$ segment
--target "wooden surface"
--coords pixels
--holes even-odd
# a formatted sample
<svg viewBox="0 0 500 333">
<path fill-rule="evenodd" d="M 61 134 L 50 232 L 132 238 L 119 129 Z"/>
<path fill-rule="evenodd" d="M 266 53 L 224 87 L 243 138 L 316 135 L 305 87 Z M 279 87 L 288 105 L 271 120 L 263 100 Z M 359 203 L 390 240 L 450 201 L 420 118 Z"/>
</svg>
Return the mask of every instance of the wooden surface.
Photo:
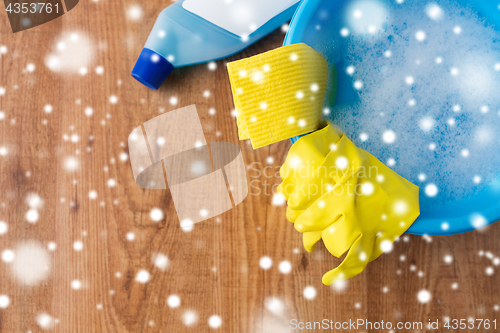
<svg viewBox="0 0 500 333">
<path fill-rule="evenodd" d="M 0 333 L 42 332 L 36 317 L 45 312 L 55 320 L 52 332 L 289 332 L 289 320 L 319 321 L 325 318 L 337 321 L 364 319 L 371 321 L 423 321 L 450 318 L 467 319 L 472 318 L 499 319 L 500 289 L 499 269 L 487 256 L 500 256 L 500 223 L 484 231 L 446 237 L 407 236 L 396 244 L 394 250 L 369 265 L 361 275 L 336 288 L 322 286 L 321 275 L 341 262 L 330 255 L 320 243 L 311 255 L 302 249 L 300 236 L 285 219 L 285 207 L 272 204 L 271 188 L 280 181 L 274 174 L 282 163 L 290 144 L 284 142 L 254 151 L 244 142 L 239 142 L 247 165 L 257 162 L 247 174 L 254 188 L 243 203 L 219 217 L 196 224 L 194 230 L 186 232 L 180 228 L 169 191 L 143 190 L 135 185 L 129 160 L 122 160 L 127 152 L 127 137 L 132 129 L 159 114 L 187 105 L 196 104 L 207 140 L 238 142 L 229 82 L 224 61 L 218 61 L 215 72 L 202 65 L 175 70 L 158 92 L 148 90 L 131 78 L 130 72 L 159 12 L 169 1 L 141 2 L 143 17 L 135 22 L 126 15 L 135 2 L 102 0 L 96 2 L 85 0 L 63 17 L 33 29 L 12 34 L 5 11 L 0 14 L 0 43 L 9 50 L 0 56 L 0 86 L 7 90 L 0 98 L 0 108 L 6 116 L 0 123 L 0 146 L 5 148 L 0 156 L 0 218 L 10 226 L 6 234 L 0 235 L 0 251 L 13 250 L 25 242 L 35 240 L 46 249 L 50 241 L 58 245 L 55 251 L 47 251 L 50 264 L 48 275 L 36 286 L 26 286 L 12 273 L 14 262 L 0 261 L 0 294 L 10 297 L 10 305 L 0 310 Z M 85 75 L 52 72 L 45 64 L 47 55 L 54 51 L 62 33 L 75 32 L 90 37 L 92 53 Z M 280 46 L 285 33 L 278 31 L 228 60 L 235 60 Z M 43 200 L 36 223 L 27 222 L 28 197 L 35 194 Z M 170 266 L 164 271 L 155 267 L 151 259 L 157 252 L 169 257 Z M 150 211 L 156 207 L 164 211 L 166 217 L 159 222 L 150 220 Z M 433 297 L 426 305 L 418 302 L 419 290 L 428 290 Z M 135 278 L 141 269 L 151 273 L 149 283 L 138 283 Z M 169 307 L 166 300 L 172 294 L 179 295 L 182 304 L 176 308 Z M 259 267 L 259 259 L 268 255 L 274 263 L 268 271 Z M 223 322 L 218 329 L 209 328 L 208 318 L 217 314 Z M 197 321 L 191 326 L 184 325 L 186 311 L 196 313 Z M 282 274 L 278 267 L 284 259 L 292 263 L 290 274 Z M 79 161 L 75 171 L 68 171 L 67 158 L 72 156 Z M 311 285 L 318 294 L 311 301 L 302 292 Z M 84 243 L 82 251 L 74 251 L 73 244 L 77 241 Z M 77 291 L 71 287 L 75 279 L 83 284 Z M 105 68 L 102 76 L 94 73 L 97 66 Z M 85 116 L 86 107 L 93 107 L 93 116 Z M 46 104 L 54 106 L 50 114 L 43 111 Z M 266 167 L 270 177 L 257 176 Z M 115 105 L 108 101 L 113 94 L 119 99 Z M 108 187 L 108 179 L 116 179 L 116 186 Z M 126 240 L 129 232 L 136 234 L 133 241 Z M 96 191 L 97 199 L 89 199 L 90 191 Z M 492 266 L 495 272 L 488 276 L 485 269 Z M 25 70 L 30 63 L 36 66 L 33 72 Z M 216 115 L 209 115 L 208 108 L 216 108 Z"/>
</svg>

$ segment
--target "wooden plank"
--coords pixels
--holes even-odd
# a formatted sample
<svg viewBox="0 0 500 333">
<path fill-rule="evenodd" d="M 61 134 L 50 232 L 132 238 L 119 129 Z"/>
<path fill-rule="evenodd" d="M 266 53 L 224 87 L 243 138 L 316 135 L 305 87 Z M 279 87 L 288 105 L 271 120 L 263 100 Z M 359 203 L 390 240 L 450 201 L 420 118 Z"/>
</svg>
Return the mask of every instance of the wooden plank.
<svg viewBox="0 0 500 333">
<path fill-rule="evenodd" d="M 243 203 L 221 216 L 197 224 L 190 233 L 180 228 L 169 191 L 142 190 L 135 185 L 127 155 L 127 137 L 132 129 L 159 114 L 187 105 L 196 104 L 207 140 L 238 142 L 235 120 L 231 115 L 233 105 L 225 63 L 281 46 L 284 34 L 277 31 L 239 54 L 218 62 L 213 72 L 204 65 L 176 69 L 159 91 L 153 92 L 130 78 L 130 72 L 158 13 L 169 1 L 140 3 L 144 17 L 139 21 L 128 20 L 127 12 L 135 3 L 131 1 L 80 1 L 77 7 L 62 17 L 37 28 L 12 34 L 3 11 L 0 26 L 0 45 L 6 45 L 9 51 L 0 57 L 0 86 L 6 87 L 6 94 L 0 97 L 0 108 L 6 115 L 0 123 L 0 146 L 7 148 L 7 154 L 0 157 L 0 219 L 8 223 L 9 231 L 0 237 L 0 251 L 12 249 L 29 240 L 36 240 L 46 248 L 50 241 L 57 244 L 56 251 L 48 251 L 51 265 L 48 277 L 35 286 L 24 286 L 11 274 L 12 264 L 0 262 L 0 295 L 9 295 L 12 304 L 0 311 L 0 332 L 38 332 L 37 315 L 44 312 L 57 319 L 53 332 L 210 332 L 208 317 L 218 315 L 222 320 L 221 332 L 290 332 L 290 320 L 306 321 L 365 319 L 372 321 L 425 321 L 445 318 L 500 318 L 494 306 L 500 304 L 499 269 L 480 251 L 491 252 L 494 257 L 500 256 L 500 224 L 494 224 L 485 232 L 473 232 L 457 236 L 432 238 L 432 243 L 419 236 L 409 236 L 397 243 L 393 251 L 370 264 L 363 274 L 336 288 L 322 286 L 321 276 L 341 261 L 329 255 L 321 243 L 312 255 L 303 250 L 301 237 L 285 219 L 285 207 L 273 205 L 273 196 L 269 189 L 280 181 L 275 173 L 285 158 L 291 143 L 283 142 L 254 151 L 246 142 L 239 142 L 252 184 L 251 193 Z M 53 73 L 45 64 L 46 56 L 54 51 L 62 33 L 72 33 L 89 37 L 93 52 L 87 68 L 88 75 Z M 27 223 L 26 217 L 29 207 L 26 201 L 29 194 L 37 194 L 44 201 L 37 223 Z M 152 258 L 159 253 L 166 255 L 171 263 L 165 272 L 155 267 Z M 417 294 L 422 288 L 431 292 L 432 300 L 426 304 L 418 303 Z M 156 223 L 148 216 L 154 207 L 164 210 L 165 218 Z M 142 284 L 135 280 L 140 269 L 152 274 L 148 283 Z M 197 320 L 189 328 L 182 320 L 187 311 L 193 311 Z M 175 293 L 182 301 L 178 308 L 168 307 L 167 298 Z M 258 264 L 263 255 L 273 260 L 271 269 L 263 270 Z M 69 172 L 65 164 L 70 156 L 79 160 L 77 169 Z M 302 294 L 309 285 L 316 290 L 317 296 L 311 301 Z M 289 274 L 280 273 L 279 266 L 282 261 L 288 261 L 293 268 Z M 74 290 L 71 286 L 74 280 L 82 281 L 82 289 Z M 81 252 L 72 248 L 77 241 L 84 243 Z M 43 111 L 46 104 L 51 104 L 54 110 L 49 114 Z M 25 71 L 28 63 L 36 65 L 34 72 Z M 94 73 L 97 66 L 104 67 L 104 75 Z M 90 118 L 84 113 L 88 106 L 94 110 Z M 486 275 L 485 268 L 495 268 L 494 275 Z M 109 103 L 111 95 L 119 98 L 116 104 Z M 108 187 L 108 179 L 116 180 L 116 186 Z M 88 198 L 91 191 L 97 192 L 97 199 Z M 446 255 L 453 256 L 451 264 L 444 261 Z M 79 137 L 77 143 L 70 140 L 73 133 Z M 129 233 L 136 235 L 133 241 L 126 240 Z M 211 107 L 216 110 L 215 116 L 208 113 Z"/>
</svg>

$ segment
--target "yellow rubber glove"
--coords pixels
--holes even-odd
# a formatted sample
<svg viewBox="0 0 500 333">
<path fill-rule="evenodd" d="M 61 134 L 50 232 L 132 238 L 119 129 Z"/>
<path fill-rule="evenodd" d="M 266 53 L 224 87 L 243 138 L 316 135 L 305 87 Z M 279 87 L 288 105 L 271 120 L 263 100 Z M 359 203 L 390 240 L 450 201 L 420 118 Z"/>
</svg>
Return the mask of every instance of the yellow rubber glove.
<svg viewBox="0 0 500 333">
<path fill-rule="evenodd" d="M 407 230 L 419 215 L 418 187 L 400 176 L 364 150 L 358 148 L 343 134 L 338 134 L 331 125 L 301 138 L 293 145 L 280 172 L 283 181 L 278 190 L 288 200 L 287 219 L 294 223 L 296 230 L 304 234 L 303 239 L 305 249 L 310 252 L 314 250 L 315 243 L 321 239 L 330 253 L 338 258 L 350 250 L 341 265 L 323 275 L 323 283 L 329 285 L 338 280 L 348 279 L 362 272 L 368 263 L 392 248 L 392 243 Z"/>
</svg>

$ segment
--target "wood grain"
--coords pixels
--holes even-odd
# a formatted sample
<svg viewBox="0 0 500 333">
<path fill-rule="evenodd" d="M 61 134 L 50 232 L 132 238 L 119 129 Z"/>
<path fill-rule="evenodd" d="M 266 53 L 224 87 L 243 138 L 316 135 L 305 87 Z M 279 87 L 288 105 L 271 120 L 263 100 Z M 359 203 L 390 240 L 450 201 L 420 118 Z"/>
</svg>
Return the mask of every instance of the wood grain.
<svg viewBox="0 0 500 333">
<path fill-rule="evenodd" d="M 0 99 L 0 108 L 6 115 L 0 122 L 0 145 L 8 150 L 0 159 L 0 219 L 8 223 L 9 231 L 0 237 L 0 251 L 12 249 L 29 240 L 36 240 L 45 247 L 55 241 L 57 249 L 49 253 L 51 264 L 49 276 L 36 286 L 25 286 L 12 275 L 12 263 L 0 262 L 0 295 L 8 295 L 11 301 L 8 307 L 0 310 L 0 332 L 41 332 L 36 316 L 46 312 L 57 321 L 51 329 L 56 332 L 211 332 L 208 322 L 209 316 L 218 315 L 222 321 L 220 332 L 289 332 L 291 319 L 306 322 L 326 318 L 336 321 L 363 319 L 371 321 L 423 321 L 450 318 L 466 319 L 471 318 L 500 319 L 494 306 L 500 303 L 499 267 L 479 251 L 490 252 L 494 258 L 500 255 L 500 224 L 491 225 L 486 231 L 428 239 L 418 236 L 408 236 L 399 241 L 392 252 L 371 263 L 361 275 L 348 281 L 342 289 L 321 285 L 321 275 L 339 263 L 320 244 L 312 255 L 302 249 L 300 236 L 286 220 L 284 206 L 272 205 L 271 187 L 280 181 L 275 175 L 291 144 L 284 142 L 254 151 L 246 142 L 239 142 L 252 184 L 251 193 L 242 204 L 220 216 L 197 224 L 191 233 L 180 228 L 169 191 L 143 190 L 135 185 L 129 161 L 121 159 L 127 151 L 127 137 L 132 129 L 160 113 L 196 103 L 207 141 L 238 142 L 235 120 L 231 115 L 233 105 L 225 63 L 281 46 L 284 34 L 279 30 L 239 54 L 217 62 L 217 70 L 211 71 L 204 65 L 176 69 L 158 92 L 148 90 L 131 78 L 130 72 L 158 13 L 169 1 L 142 2 L 143 18 L 136 22 L 126 17 L 134 1 L 84 1 L 63 17 L 36 28 L 12 34 L 5 11 L 0 14 L 0 45 L 7 46 L 8 52 L 0 56 L 0 84 L 7 91 Z M 53 51 L 61 34 L 74 31 L 90 37 L 93 53 L 86 75 L 55 73 L 45 66 L 45 57 Z M 44 201 L 37 223 L 27 223 L 27 197 L 34 192 Z M 155 267 L 151 259 L 157 252 L 169 257 L 170 265 L 165 272 Z M 154 223 L 148 215 L 155 206 L 164 210 L 165 219 Z M 151 273 L 149 284 L 136 283 L 136 274 L 143 269 Z M 428 304 L 418 303 L 417 293 L 425 288 L 433 297 Z M 80 163 L 75 171 L 67 171 L 64 161 L 70 156 L 76 157 Z M 191 327 L 184 324 L 183 315 L 190 310 L 196 312 L 197 320 Z M 181 298 L 181 306 L 170 308 L 165 301 L 173 293 Z M 314 300 L 307 300 L 302 293 L 307 286 L 313 286 L 318 293 Z M 263 255 L 273 259 L 272 269 L 264 270 L 258 266 Z M 292 264 L 291 274 L 281 274 L 278 267 L 284 259 Z M 281 312 L 268 303 L 272 296 L 285 305 Z M 83 241 L 83 251 L 74 251 L 74 241 Z M 82 289 L 71 289 L 72 280 L 81 280 Z M 85 115 L 85 107 L 92 107 L 94 112 L 90 118 Z M 94 69 L 103 65 L 104 75 L 96 75 Z M 119 97 L 116 105 L 108 102 L 111 95 Z M 46 104 L 54 106 L 51 114 L 43 111 Z M 25 71 L 28 63 L 36 65 L 33 72 Z M 494 275 L 486 275 L 485 268 L 494 267 Z M 116 180 L 116 187 L 107 186 L 109 178 Z M 96 191 L 97 199 L 89 199 L 89 191 Z M 129 232 L 136 234 L 133 241 L 126 240 Z M 448 254 L 454 258 L 450 264 L 443 260 Z M 214 117 L 207 113 L 211 107 L 217 109 Z M 78 134 L 78 142 L 71 142 L 71 134 Z M 170 103 L 172 97 L 177 97 L 177 104 Z"/>
</svg>

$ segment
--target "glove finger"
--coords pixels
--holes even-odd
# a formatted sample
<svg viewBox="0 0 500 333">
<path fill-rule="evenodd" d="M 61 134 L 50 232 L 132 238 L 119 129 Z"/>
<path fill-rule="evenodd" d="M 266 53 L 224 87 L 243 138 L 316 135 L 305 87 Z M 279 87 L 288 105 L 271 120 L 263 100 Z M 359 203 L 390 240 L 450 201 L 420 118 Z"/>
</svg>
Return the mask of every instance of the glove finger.
<svg viewBox="0 0 500 333">
<path fill-rule="evenodd" d="M 331 149 L 332 144 L 336 144 L 340 139 L 340 137 L 332 126 L 328 126 L 324 128 L 302 137 L 295 142 L 290 149 L 284 164 L 283 165 L 280 170 L 280 175 L 282 179 L 289 177 L 291 173 L 296 173 L 297 169 L 304 165 L 304 161 L 308 161 L 312 162 L 317 161 L 317 165 L 321 164 L 325 157 Z"/>
<path fill-rule="evenodd" d="M 280 170 L 280 175 L 283 181 L 278 188 L 279 192 L 284 195 L 287 200 L 294 194 L 300 198 L 294 199 L 297 204 L 301 202 L 300 197 L 301 190 L 304 185 L 309 185 L 311 181 L 311 176 L 317 168 L 321 166 L 332 145 L 333 145 L 341 138 L 332 126 L 328 126 L 323 129 L 316 131 L 301 138 L 291 147 L 286 159 Z M 309 188 L 307 198 L 312 199 Z M 323 179 L 329 175 L 321 175 Z M 322 188 L 318 188 L 318 194 Z"/>
<path fill-rule="evenodd" d="M 388 236 L 383 234 L 378 236 L 377 237 L 374 242 L 372 253 L 369 259 L 369 263 L 370 262 L 376 259 L 381 255 L 386 252 L 390 252 L 392 250 L 393 244 L 398 237 Z"/>
<path fill-rule="evenodd" d="M 296 191 L 291 194 L 288 199 L 288 205 L 295 209 L 299 209 L 304 210 L 321 197 L 329 191 L 335 184 L 335 182 L 327 176 L 319 174 L 325 169 L 318 169 L 317 171 L 311 172 L 311 175 L 304 179 L 305 182 L 298 187 Z"/>
<path fill-rule="evenodd" d="M 301 210 L 296 210 L 292 209 L 289 207 L 287 207 L 286 214 L 286 216 L 287 220 L 293 223 L 294 223 L 299 216 L 305 211 Z"/>
<path fill-rule="evenodd" d="M 327 228 L 335 222 L 352 206 L 354 198 L 354 190 L 350 191 L 344 187 L 353 186 L 349 184 L 345 184 L 343 185 L 335 185 L 333 189 L 316 201 L 297 218 L 295 222 L 295 227 L 297 231 L 304 232 L 322 230 Z"/>
<path fill-rule="evenodd" d="M 288 200 L 290 196 L 298 192 L 304 191 L 304 188 L 309 182 L 308 176 L 312 174 L 314 169 L 321 165 L 321 164 L 324 159 L 317 151 L 299 151 L 295 143 L 292 147 L 284 163 L 280 169 L 280 176 L 282 181 L 277 190 Z"/>
<path fill-rule="evenodd" d="M 354 243 L 343 261 L 339 266 L 323 275 L 322 282 L 326 285 L 330 285 L 340 280 L 345 280 L 355 276 L 362 272 L 368 263 L 368 258 L 370 258 L 373 247 L 373 239 L 366 237 L 368 236 L 361 235 Z"/>
<path fill-rule="evenodd" d="M 287 178 L 282 181 L 282 182 L 277 188 L 277 193 L 281 194 L 288 202 L 289 197 L 293 194 L 297 186 L 294 184 L 292 179 L 291 178 Z"/>
<path fill-rule="evenodd" d="M 335 177 L 336 173 L 329 172 L 329 167 L 327 166 L 307 161 L 308 166 L 301 168 L 290 173 L 290 176 L 284 179 L 277 189 L 278 193 L 282 194 L 287 201 L 289 206 L 296 210 L 304 210 L 314 202 L 330 190 L 332 189 L 335 184 L 333 177 Z"/>
<path fill-rule="evenodd" d="M 356 223 L 347 217 L 343 215 L 339 220 L 327 228 L 323 230 L 322 234 L 322 238 L 326 248 L 335 257 L 339 258 L 348 250 L 353 246 L 354 242 L 358 239 L 362 232 L 355 228 Z"/>
<path fill-rule="evenodd" d="M 313 252 L 316 243 L 320 240 L 322 236 L 322 232 L 320 231 L 314 231 L 310 232 L 307 232 L 303 234 L 303 243 L 305 250 L 309 252 Z"/>
</svg>

